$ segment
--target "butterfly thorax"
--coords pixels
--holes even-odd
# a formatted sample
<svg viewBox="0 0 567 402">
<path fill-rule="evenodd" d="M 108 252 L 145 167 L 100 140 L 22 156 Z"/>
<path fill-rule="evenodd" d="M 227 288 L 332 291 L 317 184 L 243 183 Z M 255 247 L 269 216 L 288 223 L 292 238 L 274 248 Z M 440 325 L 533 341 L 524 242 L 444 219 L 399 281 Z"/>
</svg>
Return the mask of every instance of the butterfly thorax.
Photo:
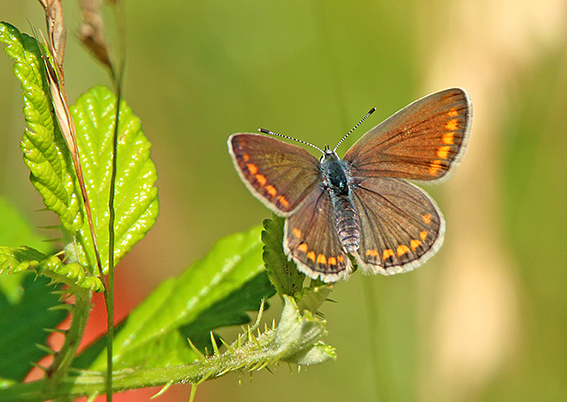
<svg viewBox="0 0 567 402">
<path fill-rule="evenodd" d="M 321 159 L 321 168 L 325 177 L 324 176 L 325 183 L 329 186 L 329 190 L 337 196 L 349 195 L 347 171 L 346 167 L 343 161 L 341 161 L 335 153 L 331 151 L 326 151 L 326 152 Z"/>
<path fill-rule="evenodd" d="M 352 195 L 349 185 L 350 175 L 348 167 L 345 162 L 339 159 L 334 151 L 326 150 L 320 161 L 320 165 L 323 178 L 323 183 L 330 196 L 338 235 L 344 250 L 352 254 L 358 250 L 359 245 L 360 233 L 357 214 L 352 199 Z"/>
</svg>

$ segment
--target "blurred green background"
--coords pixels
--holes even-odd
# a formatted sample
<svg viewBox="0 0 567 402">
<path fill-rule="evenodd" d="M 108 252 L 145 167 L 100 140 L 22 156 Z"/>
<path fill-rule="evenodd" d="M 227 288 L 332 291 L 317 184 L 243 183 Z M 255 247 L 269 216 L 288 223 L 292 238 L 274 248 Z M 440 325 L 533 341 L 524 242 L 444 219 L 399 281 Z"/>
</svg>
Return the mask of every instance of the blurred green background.
<svg viewBox="0 0 567 402">
<path fill-rule="evenodd" d="M 153 143 L 152 156 L 158 167 L 161 213 L 156 226 L 119 268 L 119 299 L 125 309 L 137 304 L 163 278 L 180 273 L 191 262 L 203 256 L 217 238 L 258 224 L 271 213 L 251 196 L 234 171 L 225 142 L 231 132 L 252 132 L 261 126 L 320 145 L 334 144 L 374 105 L 379 110 L 338 150 L 341 155 L 366 130 L 418 97 L 453 85 L 468 89 L 475 107 L 470 145 L 454 178 L 441 186 L 428 188 L 447 217 L 446 243 L 437 256 L 416 272 L 392 277 L 365 277 L 358 273 L 336 286 L 332 296 L 338 303 L 323 306 L 329 329 L 328 342 L 337 348 L 338 360 L 297 372 L 281 365 L 272 373 L 234 374 L 200 385 L 196 401 L 497 401 L 567 401 L 567 200 L 567 2 L 543 0 L 537 2 L 501 0 L 304 1 L 218 0 L 170 1 L 131 0 L 126 2 L 128 57 L 124 98 L 143 122 L 144 131 Z M 54 223 L 52 214 L 38 211 L 44 206 L 28 181 L 18 144 L 24 127 L 19 86 L 12 74 L 12 63 L 6 55 L 0 57 L 0 191 L 39 227 Z M 109 83 L 104 72 L 78 44 L 74 34 L 78 25 L 77 3 L 65 2 L 69 34 L 65 65 L 68 96 L 71 101 L 94 84 Z M 0 18 L 28 33 L 30 24 L 44 29 L 42 9 L 35 0 L 3 1 Z M 185 401 L 189 396 L 189 386 L 176 386 L 158 400 Z M 131 393 L 116 400 L 146 400 L 156 390 Z M 277 317 L 280 302 L 273 300 L 271 316 Z"/>
</svg>

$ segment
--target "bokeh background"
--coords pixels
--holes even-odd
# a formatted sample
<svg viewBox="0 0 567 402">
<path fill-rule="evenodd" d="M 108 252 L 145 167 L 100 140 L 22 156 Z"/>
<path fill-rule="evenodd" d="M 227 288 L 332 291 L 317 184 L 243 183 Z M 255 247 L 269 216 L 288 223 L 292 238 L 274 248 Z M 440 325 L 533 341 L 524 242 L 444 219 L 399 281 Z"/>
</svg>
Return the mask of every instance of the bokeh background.
<svg viewBox="0 0 567 402">
<path fill-rule="evenodd" d="M 338 284 L 323 311 L 328 321 L 328 342 L 337 348 L 338 360 L 297 372 L 285 366 L 248 376 L 234 374 L 200 385 L 196 401 L 537 401 L 567 400 L 567 93 L 567 2 L 563 0 L 422 0 L 332 1 L 212 0 L 172 1 L 131 0 L 125 3 L 128 42 L 125 99 L 142 120 L 159 173 L 161 215 L 154 228 L 119 268 L 119 309 L 122 316 L 148 294 L 163 278 L 175 275 L 204 254 L 219 237 L 257 225 L 270 214 L 242 185 L 227 154 L 226 139 L 231 133 L 264 127 L 320 145 L 333 145 L 374 105 L 379 110 L 339 150 L 341 154 L 366 130 L 418 97 L 447 87 L 460 86 L 468 89 L 475 107 L 470 145 L 455 176 L 443 185 L 426 188 L 435 197 L 448 219 L 445 246 L 428 264 L 409 274 L 389 277 L 365 277 L 358 273 L 349 280 Z M 0 56 L 0 193 L 16 204 L 38 228 L 54 222 L 51 213 L 41 211 L 41 199 L 29 183 L 18 145 L 24 127 L 19 85 L 13 76 L 11 59 Z M 78 43 L 74 35 L 79 22 L 76 2 L 67 0 L 68 46 L 66 56 L 66 83 L 70 101 L 94 84 L 109 84 L 106 75 Z M 28 33 L 30 24 L 44 28 L 42 9 L 35 0 L 1 1 L 0 17 Z M 189 386 L 176 386 L 157 400 L 184 401 L 189 397 Z M 130 393 L 116 400 L 147 400 L 156 389 Z M 273 299 L 271 315 L 277 317 L 279 302 Z"/>
</svg>

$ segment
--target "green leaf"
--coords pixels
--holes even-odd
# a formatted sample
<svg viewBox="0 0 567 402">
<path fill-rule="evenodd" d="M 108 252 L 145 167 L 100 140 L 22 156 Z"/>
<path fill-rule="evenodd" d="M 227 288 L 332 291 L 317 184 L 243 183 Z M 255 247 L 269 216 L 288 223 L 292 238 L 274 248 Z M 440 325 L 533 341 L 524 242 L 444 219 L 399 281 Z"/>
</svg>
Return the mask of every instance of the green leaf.
<svg viewBox="0 0 567 402">
<path fill-rule="evenodd" d="M 257 285 L 263 281 L 257 276 L 263 274 L 264 270 L 261 254 L 260 228 L 254 228 L 246 232 L 232 235 L 218 241 L 204 258 L 194 263 L 179 277 L 166 280 L 139 306 L 131 313 L 122 329 L 116 336 L 113 347 L 116 369 L 139 366 L 162 367 L 190 362 L 196 357 L 195 353 L 190 347 L 184 333 L 200 333 L 228 323 L 242 321 L 242 312 L 251 307 L 256 308 L 258 301 L 272 292 L 265 283 L 260 286 L 261 292 L 247 284 L 251 281 Z M 103 351 L 89 369 L 94 370 L 104 370 L 106 352 Z M 220 307 L 233 309 L 233 314 L 219 311 Z M 201 320 L 201 329 L 194 326 Z"/>
<path fill-rule="evenodd" d="M 235 370 L 244 370 L 257 371 L 281 361 L 301 365 L 314 365 L 336 358 L 335 349 L 331 346 L 324 344 L 321 339 L 326 336 L 325 322 L 318 319 L 308 312 L 302 316 L 293 298 L 283 295 L 284 305 L 278 326 L 272 329 L 267 329 L 256 336 L 250 328 L 244 335 L 239 335 L 238 340 L 229 345 L 225 353 L 216 353 L 212 356 L 208 357 L 200 355 L 200 359 L 186 367 L 189 369 L 186 381 L 197 384 L 210 378 L 215 378 Z"/>
<path fill-rule="evenodd" d="M 52 293 L 53 288 L 47 286 L 49 278 L 38 278 L 34 279 L 34 275 L 2 273 L 0 277 L 0 345 L 0 377 L 14 381 L 21 381 L 31 367 L 31 362 L 36 362 L 47 353 L 36 346 L 39 344 L 44 345 L 48 334 L 43 328 L 55 328 L 67 314 L 63 311 L 49 310 L 58 304 L 58 296 Z M 31 225 L 25 219 L 5 198 L 0 197 L 0 244 L 13 247 L 23 244 L 30 244 L 46 253 L 49 249 L 49 245 L 43 241 L 44 239 L 33 232 Z"/>
<path fill-rule="evenodd" d="M 265 272 L 261 272 L 241 287 L 203 312 L 191 324 L 178 328 L 182 338 L 189 339 L 198 349 L 202 353 L 213 350 L 210 336 L 210 332 L 221 327 L 246 324 L 250 322 L 250 317 L 245 311 L 258 311 L 262 299 L 272 297 L 275 291 Z M 77 368 L 88 368 L 99 354 L 103 353 L 106 342 L 106 337 L 101 337 L 74 361 L 73 366 Z M 127 322 L 128 319 L 119 325 L 115 333 L 119 333 Z M 220 342 L 219 337 L 215 335 L 216 341 Z M 187 347 L 186 342 L 181 347 Z M 264 308 L 268 306 L 266 301 Z"/>
<path fill-rule="evenodd" d="M 113 386 L 115 390 L 135 389 L 149 386 L 170 385 L 174 383 L 190 383 L 195 386 L 206 380 L 216 378 L 233 371 L 258 371 L 280 362 L 287 362 L 300 365 L 314 365 L 335 358 L 335 349 L 322 341 L 327 334 L 324 321 L 307 312 L 302 315 L 293 298 L 283 295 L 284 306 L 278 326 L 274 328 L 265 328 L 264 332 L 257 331 L 258 320 L 252 329 L 250 327 L 231 344 L 226 344 L 227 350 L 222 353 L 216 347 L 214 355 L 206 356 L 193 347 L 194 360 L 189 363 L 159 367 L 130 367 L 114 372 Z M 65 393 L 42 394 L 43 399 L 57 399 L 65 396 L 69 399 L 81 395 L 92 395 L 104 392 L 105 382 L 104 372 L 80 370 L 74 376 L 63 379 L 63 389 Z M 28 395 L 38 394 L 37 388 L 32 388 L 34 384 L 27 384 Z M 18 390 L 13 387 L 7 391 L 15 394 Z M 136 342 L 135 337 L 130 340 Z M 4 394 L 0 394 L 1 399 Z"/>
<path fill-rule="evenodd" d="M 275 294 L 275 290 L 270 281 L 266 272 L 263 271 L 244 284 L 242 287 L 234 291 L 225 298 L 221 300 L 203 312 L 190 324 L 180 328 L 180 332 L 183 337 L 189 339 L 202 352 L 213 350 L 210 336 L 210 332 L 218 328 L 223 327 L 246 324 L 250 322 L 250 317 L 246 311 L 259 311 L 262 299 L 267 299 Z M 268 304 L 265 302 L 264 309 L 268 309 Z"/>
<path fill-rule="evenodd" d="M 29 270 L 48 277 L 58 282 L 71 286 L 77 286 L 84 289 L 100 292 L 103 290 L 103 285 L 99 278 L 89 275 L 85 275 L 84 269 L 81 265 L 76 263 L 65 264 L 55 255 L 47 256 L 36 250 L 30 247 L 22 246 L 16 248 L 0 246 L 0 273 L 6 272 L 13 274 L 24 272 Z"/>
<path fill-rule="evenodd" d="M 294 296 L 302 290 L 305 275 L 298 271 L 293 261 L 289 261 L 283 250 L 283 232 L 285 219 L 274 214 L 271 220 L 267 219 L 263 221 L 264 230 L 262 233 L 262 240 L 264 244 L 263 253 L 263 258 L 271 280 L 280 296 L 287 295 Z"/>
<path fill-rule="evenodd" d="M 21 87 L 23 92 L 24 114 L 28 127 L 25 131 L 21 144 L 21 148 L 24 154 L 24 160 L 30 171 L 30 180 L 42 196 L 44 202 L 47 207 L 57 213 L 64 227 L 69 233 L 74 234 L 83 224 L 80 206 L 80 197 L 75 191 L 75 176 L 68 151 L 58 127 L 54 122 L 50 97 L 44 75 L 44 68 L 40 50 L 35 39 L 21 33 L 14 27 L 6 23 L 0 23 L 0 42 L 6 43 L 5 52 L 15 61 L 14 68 L 14 73 L 21 82 Z"/>
<path fill-rule="evenodd" d="M 69 153 L 53 116 L 49 92 L 46 85 L 43 63 L 38 45 L 35 39 L 21 33 L 14 27 L 6 23 L 0 23 L 0 41 L 7 44 L 5 51 L 15 62 L 14 73 L 22 83 L 25 119 L 28 127 L 25 131 L 21 146 L 25 162 L 31 171 L 30 180 L 42 196 L 46 206 L 57 213 L 65 230 L 77 238 L 77 242 L 69 241 L 66 248 L 71 262 L 79 262 L 92 272 L 95 265 L 94 251 L 87 221 L 83 220 L 84 212 Z M 124 102 L 121 106 L 118 145 L 118 165 L 115 200 L 116 215 L 115 226 L 115 265 L 119 262 L 146 233 L 155 222 L 158 212 L 157 188 L 153 185 L 157 178 L 155 166 L 149 157 L 150 143 L 141 131 L 140 122 Z M 115 118 L 115 97 L 109 89 L 99 86 L 82 95 L 71 109 L 76 128 L 79 152 L 89 199 L 91 203 L 95 231 L 105 272 L 107 268 L 108 248 L 108 213 L 113 126 Z"/>
<path fill-rule="evenodd" d="M 263 223 L 262 240 L 264 244 L 263 253 L 263 258 L 271 281 L 277 290 L 281 298 L 285 295 L 292 296 L 299 307 L 300 311 L 307 310 L 313 313 L 317 312 L 322 303 L 325 302 L 333 286 L 319 281 L 310 280 L 310 287 L 303 287 L 305 275 L 297 270 L 296 264 L 285 255 L 283 248 L 283 235 L 285 219 L 273 214 L 272 220 L 266 219 Z"/>
<path fill-rule="evenodd" d="M 21 381 L 32 367 L 32 363 L 37 361 L 47 354 L 41 349 L 36 345 L 45 345 L 49 333 L 46 329 L 55 328 L 67 315 L 67 311 L 51 308 L 60 304 L 58 296 L 52 292 L 53 288 L 48 287 L 49 279 L 42 277 L 35 278 L 31 275 L 26 275 L 22 285 L 24 289 L 23 295 L 16 303 L 12 303 L 4 296 L 0 295 L 0 350 L 0 377 L 17 381 Z"/>
<path fill-rule="evenodd" d="M 123 101 L 120 108 L 120 117 L 118 137 L 116 188 L 114 203 L 116 213 L 115 224 L 115 265 L 130 251 L 136 242 L 142 239 L 155 222 L 158 214 L 158 192 L 154 184 L 157 178 L 156 168 L 150 157 L 150 144 L 141 129 L 141 122 Z M 80 96 L 75 105 L 71 107 L 77 134 L 77 140 L 88 197 L 91 204 L 93 220 L 104 272 L 106 273 L 108 260 L 108 212 L 111 169 L 112 137 L 115 118 L 116 100 L 111 90 L 102 86 L 97 86 Z M 87 223 L 77 233 L 78 243 L 68 245 L 67 250 L 72 256 L 71 260 L 94 268 L 95 264 L 94 250 Z"/>
<path fill-rule="evenodd" d="M 302 316 L 293 298 L 288 297 L 284 297 L 285 305 L 276 333 L 275 344 L 281 350 L 278 357 L 285 361 L 300 365 L 310 365 L 319 364 L 331 358 L 336 358 L 335 349 L 331 346 L 324 344 L 321 340 L 327 333 L 324 327 L 325 322 L 318 321 L 309 311 Z"/>
</svg>

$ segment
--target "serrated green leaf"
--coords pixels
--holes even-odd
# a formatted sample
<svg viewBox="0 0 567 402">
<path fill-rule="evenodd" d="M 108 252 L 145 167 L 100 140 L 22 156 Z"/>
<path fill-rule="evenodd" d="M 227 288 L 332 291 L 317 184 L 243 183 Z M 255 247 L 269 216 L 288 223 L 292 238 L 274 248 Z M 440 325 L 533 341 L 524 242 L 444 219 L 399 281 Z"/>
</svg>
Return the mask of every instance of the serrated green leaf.
<svg viewBox="0 0 567 402">
<path fill-rule="evenodd" d="M 115 265 L 119 262 L 155 223 L 158 213 L 158 192 L 154 184 L 157 178 L 156 168 L 150 157 L 150 144 L 141 129 L 140 121 L 123 101 L 120 108 L 120 117 L 118 137 L 116 188 L 114 203 L 116 213 L 115 224 Z M 71 109 L 77 131 L 77 140 L 86 187 L 92 210 L 92 216 L 99 249 L 105 273 L 108 265 L 108 212 L 111 169 L 112 137 L 115 118 L 116 100 L 110 89 L 98 85 L 82 95 Z M 88 225 L 85 224 L 78 234 L 78 247 L 74 249 L 75 244 L 70 244 L 67 249 L 75 259 L 92 267 L 96 264 Z"/>
<path fill-rule="evenodd" d="M 16 303 L 11 303 L 0 293 L 0 352 L 1 356 L 0 363 L 0 377 L 17 381 L 21 381 L 32 367 L 32 363 L 37 361 L 47 354 L 41 349 L 36 345 L 45 345 L 48 334 L 45 328 L 54 328 L 66 317 L 67 311 L 50 309 L 60 304 L 58 296 L 52 292 L 53 288 L 48 287 L 49 279 L 41 277 L 36 278 L 32 275 L 26 275 L 23 284 L 24 292 L 22 298 Z"/>
<path fill-rule="evenodd" d="M 324 327 L 326 323 L 315 319 L 313 315 L 307 312 L 302 316 L 293 298 L 285 296 L 284 298 L 285 304 L 281 319 L 276 331 L 276 337 L 274 342 L 280 349 L 284 349 L 286 352 L 280 352 L 280 358 L 285 361 L 300 365 L 310 365 L 319 364 L 331 358 L 336 358 L 335 349 L 331 346 L 324 344 L 320 339 L 328 334 Z"/>
<path fill-rule="evenodd" d="M 227 348 L 226 352 L 221 354 L 217 352 L 209 357 L 202 356 L 192 364 L 186 366 L 191 373 L 185 380 L 189 383 L 198 384 L 208 379 L 216 378 L 232 371 L 239 370 L 257 371 L 282 361 L 300 365 L 312 365 L 319 364 L 327 360 L 336 358 L 335 349 L 331 346 L 324 344 L 321 339 L 326 336 L 325 322 L 316 318 L 311 314 L 301 314 L 293 298 L 283 295 L 284 306 L 278 326 L 274 329 L 268 329 L 263 333 L 259 333 L 256 337 L 250 330 Z"/>
<path fill-rule="evenodd" d="M 66 231 L 77 238 L 78 242 L 69 242 L 66 248 L 71 262 L 79 262 L 94 273 L 95 259 L 88 224 L 83 218 L 84 212 L 69 153 L 53 116 L 51 102 L 44 75 L 43 63 L 37 42 L 7 23 L 0 23 L 0 41 L 7 44 L 5 50 L 15 61 L 14 73 L 22 83 L 25 119 L 29 128 L 25 131 L 21 146 L 25 162 L 31 171 L 30 180 L 43 197 L 46 206 L 57 213 Z M 115 224 L 115 265 L 125 256 L 136 242 L 140 240 L 155 222 L 158 211 L 157 189 L 154 185 L 157 177 L 155 166 L 149 157 L 150 144 L 141 130 L 139 119 L 133 115 L 131 110 L 124 102 L 121 106 L 118 145 L 118 165 L 115 200 L 116 217 Z M 108 213 L 112 142 L 115 108 L 115 98 L 108 88 L 96 87 L 80 97 L 71 109 L 77 132 L 77 141 L 88 195 L 92 209 L 93 221 L 105 273 L 107 268 L 108 248 Z"/>
<path fill-rule="evenodd" d="M 212 351 L 212 344 L 210 336 L 210 332 L 221 327 L 247 324 L 251 321 L 247 311 L 258 311 L 260 307 L 262 299 L 272 297 L 275 293 L 275 289 L 272 285 L 268 277 L 267 273 L 263 271 L 246 283 L 243 286 L 201 313 L 191 324 L 180 328 L 180 332 L 183 338 L 190 339 L 199 350 L 204 353 L 205 350 Z M 264 309 L 269 307 L 266 301 Z M 220 342 L 217 336 L 217 342 Z"/>
<path fill-rule="evenodd" d="M 293 298 L 283 295 L 284 305 L 278 326 L 274 329 L 268 329 L 263 333 L 253 335 L 251 330 L 227 347 L 227 351 L 221 354 L 217 350 L 212 356 L 206 357 L 202 355 L 191 364 L 185 365 L 190 373 L 185 380 L 194 384 L 198 384 L 208 379 L 216 378 L 232 371 L 239 370 L 257 371 L 282 361 L 300 365 L 313 365 L 322 363 L 327 360 L 336 358 L 335 349 L 331 346 L 325 344 L 321 341 L 327 334 L 324 321 L 319 320 L 309 313 L 301 314 Z"/>
<path fill-rule="evenodd" d="M 264 230 L 262 233 L 262 240 L 264 244 L 263 253 L 263 258 L 271 280 L 280 296 L 287 295 L 294 297 L 297 292 L 301 291 L 305 276 L 304 274 L 298 271 L 293 261 L 289 261 L 283 250 L 283 232 L 285 219 L 273 214 L 272 220 L 267 219 L 263 222 Z"/>
<path fill-rule="evenodd" d="M 30 171 L 30 180 L 42 196 L 46 206 L 57 213 L 65 229 L 73 235 L 83 224 L 81 210 L 80 196 L 75 192 L 75 176 L 68 151 L 58 127 L 54 122 L 50 97 L 45 80 L 43 63 L 39 47 L 35 39 L 19 32 L 15 27 L 6 23 L 0 23 L 0 42 L 6 43 L 5 52 L 15 61 L 14 68 L 14 73 L 21 83 L 25 119 L 28 127 L 25 131 L 21 144 L 21 148 L 24 154 L 24 160 Z"/>
<path fill-rule="evenodd" d="M 61 311 L 54 313 L 48 309 L 58 304 L 58 297 L 52 293 L 53 288 L 47 287 L 48 278 L 38 278 L 34 280 L 35 275 L 25 274 L 10 275 L 4 272 L 0 277 L 0 347 L 0 377 L 16 381 L 20 381 L 31 368 L 31 362 L 37 361 L 46 354 L 35 345 L 45 345 L 45 340 L 48 334 L 43 328 L 55 328 L 65 316 L 65 312 Z M 33 232 L 31 226 L 19 212 L 2 197 L 0 197 L 0 244 L 11 247 L 27 244 L 32 245 L 42 252 L 48 252 L 49 246 L 44 239 Z"/>
<path fill-rule="evenodd" d="M 183 333 L 209 310 L 214 312 L 214 307 L 231 297 L 240 305 L 231 305 L 237 320 L 242 311 L 252 305 L 248 294 L 235 295 L 235 292 L 249 292 L 245 285 L 264 272 L 261 254 L 260 228 L 254 228 L 247 232 L 235 234 L 218 241 L 204 258 L 194 263 L 179 277 L 166 280 L 139 306 L 130 314 L 124 327 L 116 336 L 113 347 L 116 369 L 139 366 L 161 367 L 185 363 L 194 359 L 195 355 Z M 89 369 L 94 370 L 104 370 L 106 352 L 102 352 Z M 209 321 L 201 328 L 205 330 L 232 320 L 224 320 L 228 317 L 220 312 L 215 323 Z"/>
<path fill-rule="evenodd" d="M 0 246 L 0 273 L 8 272 L 14 274 L 30 271 L 49 277 L 57 282 L 65 284 L 69 286 L 77 286 L 81 288 L 99 292 L 103 291 L 103 285 L 99 278 L 85 274 L 84 267 L 76 263 L 65 264 L 56 256 L 47 256 L 40 252 L 28 246 L 22 246 L 14 248 L 10 247 Z"/>
<path fill-rule="evenodd" d="M 283 295 L 284 306 L 278 326 L 261 332 L 253 331 L 249 328 L 229 345 L 225 344 L 227 350 L 223 353 L 217 349 L 213 355 L 206 356 L 193 346 L 193 358 L 192 362 L 176 365 L 167 365 L 163 367 L 152 367 L 148 365 L 141 367 L 129 367 L 114 373 L 113 387 L 118 390 L 138 388 L 150 385 L 170 385 L 174 383 L 189 383 L 197 385 L 208 379 L 213 379 L 234 371 L 256 371 L 281 362 L 288 362 L 300 365 L 309 365 L 318 364 L 336 357 L 334 348 L 323 343 L 323 339 L 327 334 L 324 321 L 309 313 L 301 314 L 293 298 Z M 104 391 L 104 373 L 87 370 L 80 370 L 78 375 L 68 379 L 74 389 L 79 390 L 89 386 L 90 394 Z M 136 342 L 134 335 L 130 340 Z M 190 339 L 187 344 L 192 345 Z M 167 350 L 163 347 L 159 350 Z"/>
</svg>

